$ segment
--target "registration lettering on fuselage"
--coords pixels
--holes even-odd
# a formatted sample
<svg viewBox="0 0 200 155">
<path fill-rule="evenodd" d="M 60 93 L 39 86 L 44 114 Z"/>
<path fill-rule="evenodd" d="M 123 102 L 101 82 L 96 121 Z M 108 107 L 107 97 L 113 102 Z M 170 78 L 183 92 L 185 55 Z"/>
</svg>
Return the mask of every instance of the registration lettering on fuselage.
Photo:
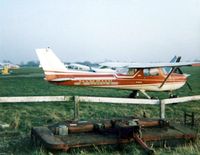
<svg viewBox="0 0 200 155">
<path fill-rule="evenodd" d="M 117 83 L 113 82 L 112 81 L 112 80 L 80 80 L 76 82 L 75 81 L 74 85 L 112 85 Z"/>
</svg>

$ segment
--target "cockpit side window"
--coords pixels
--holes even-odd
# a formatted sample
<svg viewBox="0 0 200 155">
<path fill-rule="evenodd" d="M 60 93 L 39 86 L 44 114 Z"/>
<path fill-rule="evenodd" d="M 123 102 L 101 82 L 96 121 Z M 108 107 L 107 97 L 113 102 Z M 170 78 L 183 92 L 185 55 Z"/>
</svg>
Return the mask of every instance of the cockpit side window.
<svg viewBox="0 0 200 155">
<path fill-rule="evenodd" d="M 134 75 L 137 71 L 137 69 L 131 68 L 128 70 L 128 75 Z"/>
<path fill-rule="evenodd" d="M 164 67 L 166 68 L 162 68 L 162 70 L 165 75 L 169 73 L 171 73 L 169 72 L 173 69 L 170 67 Z"/>
<path fill-rule="evenodd" d="M 147 68 L 143 70 L 144 76 L 158 76 L 159 74 L 159 70 L 156 68 Z"/>
<path fill-rule="evenodd" d="M 127 75 L 128 73 L 128 68 L 117 68 L 117 72 L 118 74 L 122 74 Z"/>
<path fill-rule="evenodd" d="M 117 71 L 118 74 L 128 75 L 132 76 L 130 75 L 134 75 L 137 70 L 138 69 L 130 68 L 118 68 Z"/>
</svg>

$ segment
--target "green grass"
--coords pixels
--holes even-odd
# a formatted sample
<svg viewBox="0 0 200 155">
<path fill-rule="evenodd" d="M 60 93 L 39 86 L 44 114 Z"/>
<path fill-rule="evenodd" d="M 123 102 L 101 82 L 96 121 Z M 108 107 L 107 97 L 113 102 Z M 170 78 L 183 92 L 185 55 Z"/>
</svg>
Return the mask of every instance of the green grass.
<svg viewBox="0 0 200 155">
<path fill-rule="evenodd" d="M 0 143 L 0 153 L 11 154 L 30 154 L 37 155 L 48 154 L 41 148 L 33 147 L 30 141 L 30 131 L 32 126 L 40 126 L 55 123 L 67 119 L 73 118 L 73 103 L 71 102 L 66 103 L 62 102 L 54 102 L 50 103 L 4 103 L 0 104 L 0 122 L 11 124 L 9 129 L 0 129 L 0 134 L 1 138 Z M 35 68 L 22 68 L 18 70 L 13 70 L 12 75 L 4 76 L 0 75 L 0 96 L 44 96 L 48 95 L 52 96 L 57 95 L 97 96 L 118 97 L 127 97 L 131 91 L 113 89 L 85 87 L 73 87 L 55 86 L 43 80 L 42 70 Z M 105 104 L 82 103 L 80 107 L 80 115 L 81 119 L 98 119 L 131 115 L 142 116 L 145 111 L 148 117 L 159 118 L 159 106 L 141 105 L 127 105 Z M 183 121 L 183 111 L 195 112 L 195 118 L 197 125 L 195 129 L 199 131 L 200 123 L 200 101 L 171 105 L 166 105 L 166 115 L 167 119 L 175 121 Z M 91 149 L 74 149 L 69 154 L 130 154 L 143 154 L 144 152 L 135 144 L 124 145 L 123 149 L 118 149 L 115 147 L 95 147 Z M 200 67 L 194 67 L 192 68 L 183 68 L 183 71 L 191 75 L 189 78 L 189 82 L 192 86 L 193 90 L 192 92 L 185 86 L 177 91 L 176 92 L 179 96 L 196 95 L 200 94 L 200 85 L 199 81 L 200 77 Z M 174 148 L 154 148 L 157 155 L 158 154 L 200 154 L 200 140 L 197 140 L 197 142 L 193 144 Z M 168 93 L 155 93 L 151 92 L 150 95 L 159 97 L 160 98 L 166 98 Z M 67 153 L 59 153 L 63 155 Z"/>
</svg>

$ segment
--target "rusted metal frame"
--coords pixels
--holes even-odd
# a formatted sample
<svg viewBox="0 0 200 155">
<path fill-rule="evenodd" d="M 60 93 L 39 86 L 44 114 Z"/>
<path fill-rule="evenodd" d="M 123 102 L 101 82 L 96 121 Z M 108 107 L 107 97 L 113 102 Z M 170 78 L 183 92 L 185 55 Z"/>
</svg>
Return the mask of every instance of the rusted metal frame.
<svg viewBox="0 0 200 155">
<path fill-rule="evenodd" d="M 147 153 L 148 154 L 152 154 L 154 153 L 152 149 L 148 147 L 145 142 L 156 141 L 160 141 L 160 142 L 174 139 L 181 140 L 190 140 L 195 139 L 196 135 L 190 131 L 191 132 L 184 132 L 184 128 L 183 130 L 181 130 L 175 126 L 170 126 L 170 128 L 174 130 L 175 131 L 176 130 L 180 131 L 175 133 L 177 134 L 173 134 L 173 131 L 171 136 L 167 134 L 165 135 L 161 134 L 160 135 L 158 131 L 154 132 L 157 133 L 153 136 L 151 130 L 150 132 L 143 135 L 141 139 L 140 135 L 134 128 L 132 128 L 133 130 L 132 134 L 128 134 L 128 138 L 126 135 L 126 132 L 124 132 L 125 136 L 126 137 L 122 136 L 118 137 L 118 130 L 112 130 L 116 135 L 116 139 L 112 139 L 112 141 L 109 140 L 111 139 L 106 139 L 106 135 L 103 134 L 105 138 L 102 142 L 102 140 L 98 141 L 98 140 L 94 142 L 86 140 L 86 144 L 84 141 L 87 137 L 86 135 L 82 140 L 84 140 L 80 143 L 79 139 L 76 143 L 72 143 L 67 140 L 68 141 L 64 140 L 68 138 L 65 137 L 63 140 L 59 135 L 55 136 L 58 134 L 51 134 L 55 132 L 51 129 L 46 127 L 37 127 L 32 129 L 31 134 L 32 140 L 40 141 L 42 141 L 36 144 L 44 145 L 47 149 L 56 150 L 61 150 L 66 151 L 71 148 L 79 147 L 83 147 L 97 145 L 118 144 L 128 143 L 133 142 L 133 140 L 139 144 Z M 124 123 L 120 121 L 117 127 L 118 129 L 122 128 L 123 129 L 128 129 L 127 131 L 131 131 L 129 129 L 132 126 L 127 126 L 126 122 L 128 121 L 124 120 L 125 125 Z M 86 131 L 81 131 L 77 132 L 77 130 L 74 130 L 74 132 L 70 132 L 74 138 L 77 135 L 71 133 L 82 133 Z M 167 133 L 166 129 L 158 128 L 161 131 L 166 131 Z M 94 131 L 96 134 L 100 134 L 95 130 L 90 130 L 91 132 Z M 81 123 L 81 128 L 77 126 L 80 130 L 82 128 L 82 124 Z M 100 133 L 101 135 L 101 132 L 105 132 L 104 131 L 103 129 Z M 147 132 L 148 128 L 144 130 Z M 85 125 L 88 126 L 87 122 Z M 106 133 L 108 131 L 106 130 L 105 130 Z M 157 124 L 155 127 L 157 128 Z"/>
<path fill-rule="evenodd" d="M 148 155 L 153 155 L 154 154 L 154 150 L 150 149 L 144 141 L 140 138 L 138 134 L 133 134 L 133 137 L 136 142 L 143 148 Z"/>
</svg>

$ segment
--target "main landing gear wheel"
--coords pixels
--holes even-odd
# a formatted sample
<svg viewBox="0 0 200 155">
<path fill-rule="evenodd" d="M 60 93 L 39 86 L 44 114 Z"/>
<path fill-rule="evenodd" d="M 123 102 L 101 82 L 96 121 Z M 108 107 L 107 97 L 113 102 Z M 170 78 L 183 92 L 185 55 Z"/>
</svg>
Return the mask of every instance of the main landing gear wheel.
<svg viewBox="0 0 200 155">
<path fill-rule="evenodd" d="M 169 98 L 176 98 L 179 97 L 175 94 L 171 94 L 170 93 Z"/>
<path fill-rule="evenodd" d="M 129 96 L 129 98 L 136 98 L 138 93 L 138 92 L 139 91 L 136 90 L 132 91 L 132 92 Z"/>
</svg>

